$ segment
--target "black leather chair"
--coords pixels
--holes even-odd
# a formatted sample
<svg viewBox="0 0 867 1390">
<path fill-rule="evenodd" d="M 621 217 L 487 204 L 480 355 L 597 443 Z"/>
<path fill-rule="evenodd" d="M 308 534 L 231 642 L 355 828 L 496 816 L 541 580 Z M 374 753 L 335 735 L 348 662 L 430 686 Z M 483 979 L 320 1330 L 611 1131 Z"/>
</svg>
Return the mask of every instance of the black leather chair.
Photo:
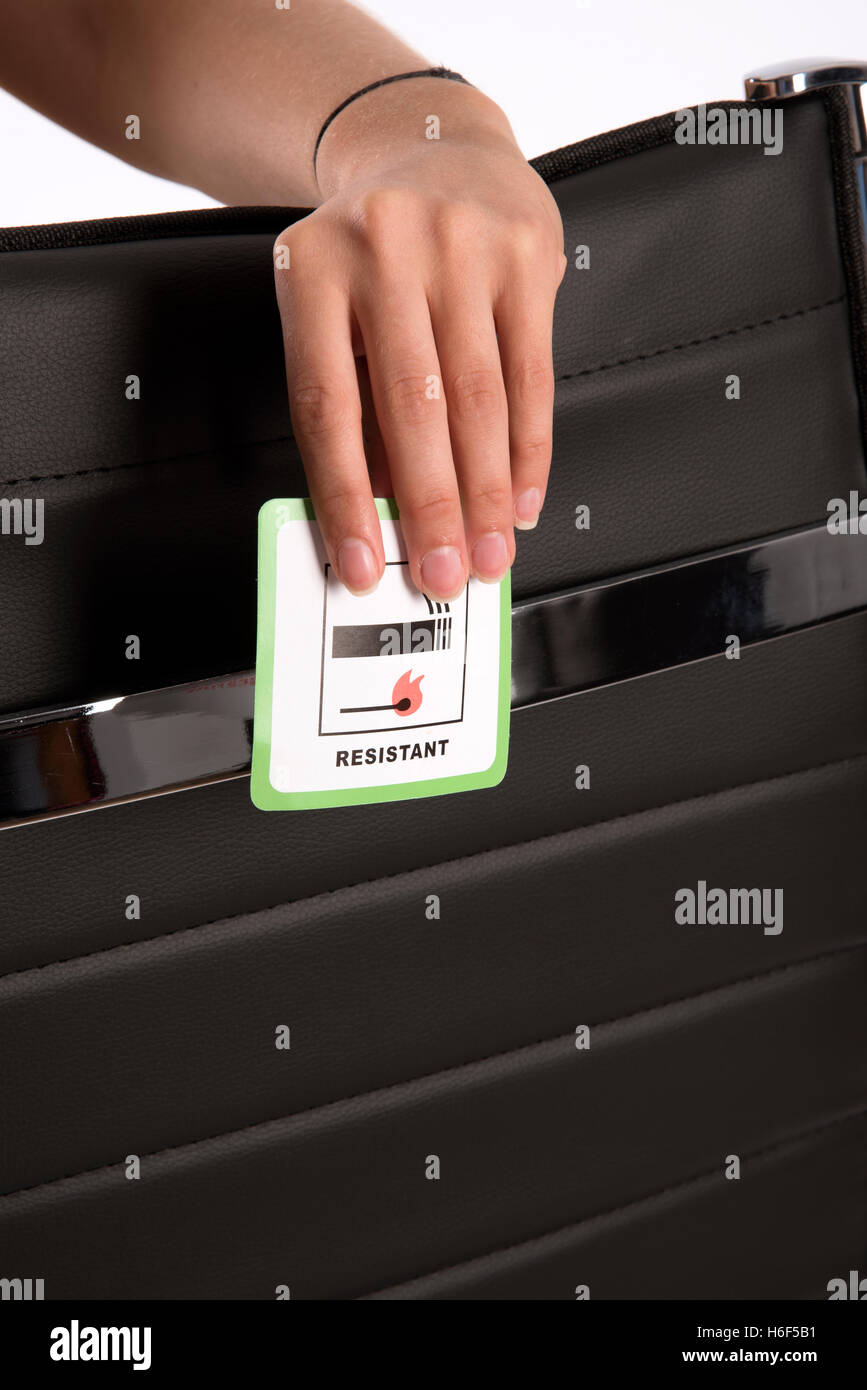
<svg viewBox="0 0 867 1390">
<path fill-rule="evenodd" d="M 0 885 L 0 1275 L 44 1278 L 46 1298 L 334 1299 L 815 1298 L 867 1258 L 867 936 L 862 869 L 867 820 L 867 536 L 829 533 L 828 502 L 865 494 L 864 134 L 853 95 L 867 71 L 852 64 L 795 81 L 765 73 L 747 91 L 784 111 L 784 147 L 678 144 L 673 114 L 535 160 L 562 208 L 568 249 L 590 247 L 590 269 L 568 269 L 555 316 L 555 465 L 542 524 L 520 538 L 514 577 L 514 703 L 509 772 L 499 788 L 444 799 L 270 816 L 249 803 L 257 509 L 267 498 L 306 492 L 288 420 L 271 265 L 272 240 L 295 211 L 241 208 L 0 233 L 5 531 L 0 538 Z M 677 921 L 679 891 L 780 890 L 785 916 L 724 925 Z M 13 501 L 44 501 L 44 541 L 28 546 Z M 590 529 L 575 528 L 576 506 L 590 506 Z"/>
</svg>

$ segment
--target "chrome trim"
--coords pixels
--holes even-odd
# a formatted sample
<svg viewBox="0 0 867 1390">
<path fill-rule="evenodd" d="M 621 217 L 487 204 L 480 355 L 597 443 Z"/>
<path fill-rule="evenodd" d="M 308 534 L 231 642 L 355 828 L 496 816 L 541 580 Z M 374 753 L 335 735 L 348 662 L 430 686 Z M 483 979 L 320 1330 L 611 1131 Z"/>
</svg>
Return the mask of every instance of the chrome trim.
<svg viewBox="0 0 867 1390">
<path fill-rule="evenodd" d="M 747 98 L 752 100 L 781 99 L 825 86 L 867 83 L 867 60 L 824 57 L 810 57 L 788 60 L 762 68 L 744 78 Z"/>
<path fill-rule="evenodd" d="M 726 638 L 733 633 L 746 647 L 867 607 L 867 536 L 832 535 L 825 525 L 717 551 L 670 565 L 661 565 L 610 581 L 578 587 L 541 600 L 526 600 L 513 606 L 513 657 L 512 708 L 519 708 L 716 656 L 724 652 Z"/>
<path fill-rule="evenodd" d="M 722 654 L 728 635 L 736 634 L 744 647 L 867 608 L 867 535 L 835 536 L 822 525 L 517 603 L 513 608 L 512 706 L 515 710 Z M 35 710 L 0 720 L 0 828 L 22 825 L 240 777 L 250 772 L 254 673 L 242 673 L 74 706 Z"/>
<path fill-rule="evenodd" d="M 35 710 L 0 720 L 0 829 L 187 789 L 248 774 L 251 761 L 254 672 L 241 673 L 74 706 Z"/>
<path fill-rule="evenodd" d="M 846 87 L 848 91 L 854 148 L 859 159 L 867 153 L 867 115 L 864 104 L 864 87 L 867 82 L 867 61 L 832 58 L 795 59 L 765 69 L 744 78 L 745 98 L 756 101 L 783 100 L 803 93 L 833 86 Z"/>
<path fill-rule="evenodd" d="M 751 99 L 782 98 L 825 86 L 863 83 L 867 81 L 867 60 L 833 57 L 810 57 L 788 60 L 765 67 L 745 78 L 747 96 Z"/>
</svg>

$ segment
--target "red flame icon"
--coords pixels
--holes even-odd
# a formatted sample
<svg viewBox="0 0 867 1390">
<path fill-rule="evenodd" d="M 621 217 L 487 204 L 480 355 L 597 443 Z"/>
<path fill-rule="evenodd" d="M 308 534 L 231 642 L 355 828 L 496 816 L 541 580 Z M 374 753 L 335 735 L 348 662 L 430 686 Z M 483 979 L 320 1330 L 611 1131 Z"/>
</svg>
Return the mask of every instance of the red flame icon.
<svg viewBox="0 0 867 1390">
<path fill-rule="evenodd" d="M 416 712 L 421 707 L 423 696 L 419 686 L 424 678 L 423 674 L 414 680 L 410 680 L 411 674 L 411 669 L 400 676 L 393 689 L 392 696 L 393 706 L 397 714 L 405 717 Z"/>
</svg>

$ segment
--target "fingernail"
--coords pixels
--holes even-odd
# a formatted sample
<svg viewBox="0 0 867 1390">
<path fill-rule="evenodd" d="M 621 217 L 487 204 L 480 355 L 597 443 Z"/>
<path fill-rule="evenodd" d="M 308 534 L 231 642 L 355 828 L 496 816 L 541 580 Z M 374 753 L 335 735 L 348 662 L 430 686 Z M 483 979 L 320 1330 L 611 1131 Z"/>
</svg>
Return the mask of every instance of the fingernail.
<svg viewBox="0 0 867 1390">
<path fill-rule="evenodd" d="M 508 566 L 508 551 L 505 536 L 501 533 L 492 533 L 484 536 L 475 543 L 472 554 L 474 571 L 479 578 L 487 582 L 496 582 L 502 579 Z"/>
<path fill-rule="evenodd" d="M 421 576 L 424 589 L 431 597 L 447 600 L 457 597 L 464 587 L 465 581 L 464 568 L 460 553 L 455 547 L 443 546 L 429 552 L 424 557 L 421 564 Z"/>
<path fill-rule="evenodd" d="M 533 529 L 537 525 L 541 504 L 541 496 L 538 488 L 532 488 L 520 494 L 516 499 L 514 504 L 515 518 L 515 524 L 518 529 L 525 530 Z"/>
<path fill-rule="evenodd" d="M 363 540 L 355 538 L 348 538 L 341 543 L 337 556 L 337 566 L 340 579 L 355 595 L 362 596 L 375 590 L 379 581 L 375 557 L 369 545 Z"/>
</svg>

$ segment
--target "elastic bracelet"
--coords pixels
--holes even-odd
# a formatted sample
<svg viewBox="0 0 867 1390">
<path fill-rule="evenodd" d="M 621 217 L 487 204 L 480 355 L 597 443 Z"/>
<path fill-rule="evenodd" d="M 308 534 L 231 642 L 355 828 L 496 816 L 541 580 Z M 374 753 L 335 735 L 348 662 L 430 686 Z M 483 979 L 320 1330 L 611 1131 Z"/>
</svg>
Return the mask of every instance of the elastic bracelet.
<svg viewBox="0 0 867 1390">
<path fill-rule="evenodd" d="M 404 80 L 425 77 L 433 77 L 462 83 L 471 86 L 467 79 L 460 74 L 444 67 L 435 67 L 428 69 L 397 74 L 379 80 L 365 86 L 352 94 L 337 106 L 326 119 L 319 132 L 315 145 L 313 157 L 313 168 L 315 177 L 318 153 L 323 138 L 328 128 L 335 119 L 346 107 L 359 98 L 380 87 Z"/>
</svg>

